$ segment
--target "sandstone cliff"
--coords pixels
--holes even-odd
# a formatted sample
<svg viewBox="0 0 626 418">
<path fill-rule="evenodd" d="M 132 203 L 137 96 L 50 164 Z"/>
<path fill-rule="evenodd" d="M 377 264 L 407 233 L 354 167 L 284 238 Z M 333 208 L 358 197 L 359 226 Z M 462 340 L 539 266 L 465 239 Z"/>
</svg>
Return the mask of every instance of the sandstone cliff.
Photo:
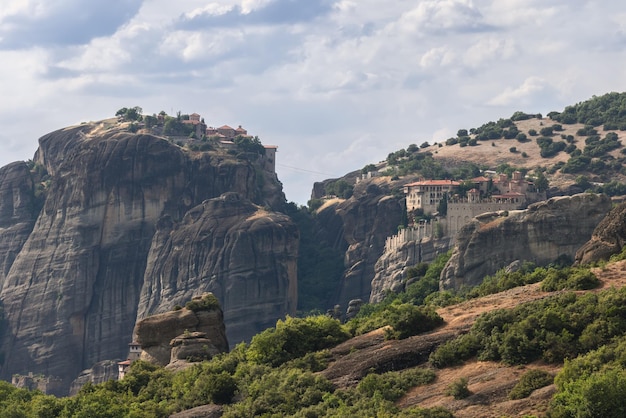
<svg viewBox="0 0 626 418">
<path fill-rule="evenodd" d="M 16 162 L 0 168 L 0 289 L 17 255 L 21 250 L 33 228 L 38 214 L 38 202 L 35 196 L 35 187 L 32 174 L 25 162 Z"/>
<path fill-rule="evenodd" d="M 113 124 L 104 122 L 63 129 L 42 137 L 34 159 L 35 166 L 49 174 L 43 207 L 39 204 L 32 175 L 24 163 L 16 163 L 0 169 L 0 241 L 2 270 L 0 298 L 6 316 L 6 326 L 0 350 L 4 356 L 0 376 L 6 380 L 15 373 L 24 374 L 30 372 L 61 378 L 67 390 L 70 382 L 82 371 L 103 360 L 124 358 L 139 311 L 148 312 L 139 302 L 157 223 L 163 216 L 178 221 L 203 201 L 234 190 L 244 199 L 269 207 L 276 207 L 285 202 L 274 173 L 266 173 L 252 161 L 222 152 L 190 152 L 161 138 L 143 134 L 129 134 Z M 220 297 L 237 299 L 243 305 L 275 306 L 279 295 L 235 289 L 236 296 L 229 295 L 229 287 L 220 293 Z M 276 277 L 259 277 L 242 271 L 249 276 L 248 287 L 264 289 L 265 283 L 254 282 L 255 278 L 277 281 Z M 285 313 L 277 310 L 265 314 L 264 321 L 278 318 Z M 219 242 L 221 252 L 232 252 L 231 242 Z M 245 241 L 249 226 L 238 232 L 238 242 Z M 270 301 L 250 299 L 259 293 L 268 296 Z M 262 260 L 257 263 L 271 265 L 275 260 Z M 274 253 L 255 253 L 260 257 Z"/>
<path fill-rule="evenodd" d="M 375 263 L 383 252 L 386 238 L 397 232 L 397 228 L 402 222 L 404 211 L 402 197 L 392 195 L 392 189 L 400 186 L 386 178 L 375 178 L 357 183 L 350 199 L 338 199 L 330 201 L 320 208 L 317 213 L 317 220 L 320 228 L 330 237 L 329 241 L 334 243 L 335 248 L 345 252 L 344 264 L 345 268 L 335 302 L 345 309 L 351 299 L 369 300 Z"/>
<path fill-rule="evenodd" d="M 611 255 L 620 253 L 626 242 L 626 203 L 622 203 L 613 209 L 598 225 L 593 232 L 592 238 L 577 251 L 575 262 L 581 264 L 586 264 L 609 259 Z"/>
<path fill-rule="evenodd" d="M 209 359 L 214 355 L 228 351 L 228 343 L 225 331 L 223 313 L 218 305 L 210 308 L 194 309 L 184 308 L 151 316 L 139 321 L 135 328 L 136 339 L 142 349 L 141 359 L 163 366 L 171 365 L 176 367 L 176 361 L 186 362 L 187 359 L 199 361 Z M 197 342 L 201 339 L 201 353 L 196 350 L 191 350 L 187 342 L 192 341 Z M 214 299 L 213 295 L 205 294 L 201 297 L 195 297 L 194 302 L 208 297 Z"/>
<path fill-rule="evenodd" d="M 573 260 L 577 250 L 590 238 L 594 229 L 611 208 L 611 201 L 606 195 L 586 194 L 580 194 L 569 197 L 556 197 L 543 202 L 532 204 L 527 210 L 483 214 L 462 228 L 456 236 L 456 244 L 451 258 L 441 274 L 441 289 L 458 289 L 463 286 L 473 286 L 479 284 L 485 276 L 491 274 L 517 260 L 533 262 L 538 265 L 546 265 L 563 256 Z"/>
<path fill-rule="evenodd" d="M 140 319 L 152 314 L 170 310 L 177 304 L 181 304 L 200 292 L 212 292 L 220 300 L 224 314 L 229 342 L 235 344 L 248 339 L 260 330 L 274 325 L 277 319 L 287 314 L 294 315 L 297 302 L 297 276 L 298 232 L 294 223 L 286 215 L 268 212 L 246 200 L 236 193 L 226 193 L 220 197 L 206 201 L 189 211 L 181 223 L 175 223 L 169 218 L 162 219 L 153 240 L 140 299 L 138 315 Z"/>
<path fill-rule="evenodd" d="M 374 303 L 382 301 L 387 291 L 398 293 L 405 290 L 405 268 L 424 262 L 431 262 L 440 254 L 447 252 L 450 247 L 451 238 L 436 239 L 428 237 L 419 242 L 415 241 L 410 241 L 405 243 L 396 249 L 385 251 L 375 264 L 375 275 L 371 284 L 371 292 L 369 302 Z"/>
</svg>

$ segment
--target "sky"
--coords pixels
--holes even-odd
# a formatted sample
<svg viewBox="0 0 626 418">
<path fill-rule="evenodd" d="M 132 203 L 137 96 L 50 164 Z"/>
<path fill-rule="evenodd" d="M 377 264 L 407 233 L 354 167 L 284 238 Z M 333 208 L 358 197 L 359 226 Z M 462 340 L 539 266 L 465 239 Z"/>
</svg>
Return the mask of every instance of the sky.
<svg viewBox="0 0 626 418">
<path fill-rule="evenodd" d="M 521 111 L 544 114 L 613 91 L 626 92 L 626 2 L 569 0 L 214 0 L 0 0 L 0 165 L 33 158 L 40 136 L 65 126 L 112 117 L 122 107 L 140 106 L 145 113 L 200 113 L 209 126 L 241 125 L 267 145 L 278 145 L 277 173 L 289 201 L 306 205 L 314 182 L 337 177 L 385 159 L 388 154 L 410 145 L 444 140 L 463 128 L 468 129 Z"/>
</svg>

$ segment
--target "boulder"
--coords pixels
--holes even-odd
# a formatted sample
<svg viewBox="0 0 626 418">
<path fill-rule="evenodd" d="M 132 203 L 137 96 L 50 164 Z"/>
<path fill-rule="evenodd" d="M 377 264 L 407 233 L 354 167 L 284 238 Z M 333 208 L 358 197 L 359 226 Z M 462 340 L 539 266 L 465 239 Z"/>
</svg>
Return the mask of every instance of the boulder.
<svg viewBox="0 0 626 418">
<path fill-rule="evenodd" d="M 166 367 L 173 360 L 185 360 L 193 350 L 191 346 L 200 342 L 207 346 L 206 350 L 196 347 L 197 358 L 210 359 L 213 355 L 228 351 L 228 343 L 226 335 L 222 310 L 218 306 L 208 309 L 192 310 L 185 307 L 180 309 L 150 316 L 138 322 L 135 328 L 136 341 L 140 344 L 142 350 L 141 359 Z M 215 297 L 211 294 L 205 294 L 194 299 L 196 301 Z M 203 353 L 199 354 L 202 349 Z"/>
<path fill-rule="evenodd" d="M 600 222 L 593 232 L 591 239 L 587 242 L 577 251 L 575 259 L 577 264 L 587 264 L 609 259 L 612 255 L 620 253 L 626 242 L 626 203 L 622 203 L 611 210 L 609 214 Z"/>
</svg>

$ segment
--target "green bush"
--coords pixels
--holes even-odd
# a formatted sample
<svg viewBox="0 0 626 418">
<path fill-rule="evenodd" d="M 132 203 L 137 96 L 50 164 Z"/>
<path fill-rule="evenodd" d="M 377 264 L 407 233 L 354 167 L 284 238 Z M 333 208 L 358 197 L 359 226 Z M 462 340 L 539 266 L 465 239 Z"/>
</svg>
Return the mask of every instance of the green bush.
<svg viewBox="0 0 626 418">
<path fill-rule="evenodd" d="M 569 290 L 589 290 L 597 287 L 600 283 L 597 277 L 589 269 L 581 268 L 567 268 L 560 270 L 550 268 L 547 273 L 545 278 L 541 286 L 541 290 L 546 291 Z"/>
<path fill-rule="evenodd" d="M 188 309 L 194 312 L 201 311 L 208 311 L 220 308 L 219 300 L 211 293 L 206 293 L 200 298 L 194 299 L 186 303 L 185 306 Z"/>
<path fill-rule="evenodd" d="M 519 381 L 512 389 L 509 393 L 508 397 L 513 400 L 526 398 L 535 390 L 549 385 L 553 383 L 554 377 L 548 372 L 538 369 L 529 370 L 521 376 Z"/>
<path fill-rule="evenodd" d="M 392 402 L 401 398 L 410 388 L 431 383 L 435 380 L 436 376 L 432 370 L 424 369 L 412 369 L 407 371 L 397 372 L 389 372 L 382 374 L 371 373 L 362 379 L 357 386 L 357 391 L 366 396 L 371 397 L 379 395 L 384 399 Z"/>
<path fill-rule="evenodd" d="M 456 381 L 450 384 L 446 389 L 444 393 L 449 396 L 453 396 L 457 400 L 466 398 L 472 394 L 468 387 L 468 378 L 461 378 Z"/>
<path fill-rule="evenodd" d="M 350 335 L 342 327 L 339 321 L 323 315 L 302 318 L 288 317 L 284 320 L 279 320 L 274 328 L 267 329 L 252 338 L 247 354 L 247 359 L 253 363 L 277 366 L 295 358 L 301 357 L 310 352 L 317 351 L 334 346 L 348 339 Z"/>
<path fill-rule="evenodd" d="M 432 307 L 420 307 L 409 304 L 401 304 L 399 305 L 391 305 L 387 313 L 389 317 L 388 324 L 392 326 L 392 330 L 387 330 L 385 335 L 387 339 L 404 339 L 433 329 L 443 324 L 443 320 Z"/>
</svg>

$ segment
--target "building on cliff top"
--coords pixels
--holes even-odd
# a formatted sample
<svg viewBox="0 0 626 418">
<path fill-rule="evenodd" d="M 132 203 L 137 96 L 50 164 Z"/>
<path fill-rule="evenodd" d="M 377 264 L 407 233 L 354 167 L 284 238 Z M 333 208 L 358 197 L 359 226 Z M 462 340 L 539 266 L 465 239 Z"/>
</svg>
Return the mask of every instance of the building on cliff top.
<svg viewBox="0 0 626 418">
<path fill-rule="evenodd" d="M 386 247 L 387 251 L 396 248 L 404 242 L 420 240 L 429 237 L 440 237 L 444 236 L 453 238 L 463 225 L 469 223 L 471 219 L 483 213 L 497 211 L 522 209 L 533 203 L 547 199 L 545 192 L 537 190 L 533 182 L 527 181 L 520 171 L 515 171 L 510 179 L 506 174 L 501 174 L 486 172 L 481 176 L 469 180 L 474 186 L 463 195 L 460 191 L 461 182 L 450 180 L 424 180 L 407 184 L 403 187 L 406 197 L 406 209 L 410 227 L 387 240 Z M 432 225 L 428 228 L 423 224 L 417 224 L 413 219 L 424 217 L 431 220 L 425 225 Z M 439 212 L 441 202 L 445 200 L 445 214 Z"/>
</svg>

